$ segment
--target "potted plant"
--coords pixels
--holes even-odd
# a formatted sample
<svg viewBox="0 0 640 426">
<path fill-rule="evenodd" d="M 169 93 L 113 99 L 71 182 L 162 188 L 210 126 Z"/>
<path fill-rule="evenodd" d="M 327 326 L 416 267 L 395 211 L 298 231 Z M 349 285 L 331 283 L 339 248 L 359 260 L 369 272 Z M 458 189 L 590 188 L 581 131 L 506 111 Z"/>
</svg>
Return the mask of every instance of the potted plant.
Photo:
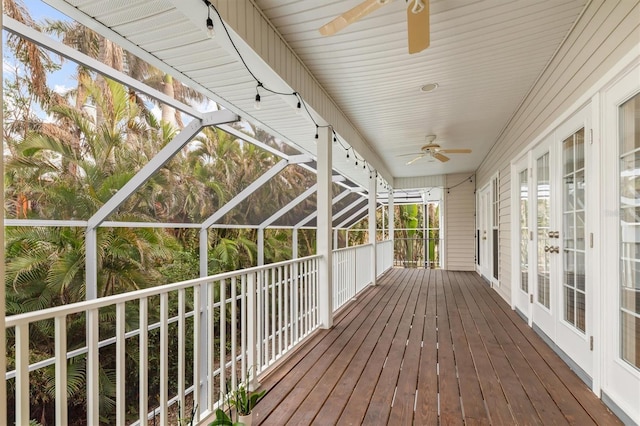
<svg viewBox="0 0 640 426">
<path fill-rule="evenodd" d="M 249 390 L 247 383 L 243 382 L 238 385 L 236 389 L 228 394 L 228 402 L 229 406 L 235 409 L 238 417 L 238 421 L 246 426 L 251 426 L 252 422 L 252 411 L 256 404 L 263 398 L 266 393 L 266 389 L 260 392 L 253 392 Z"/>
<path fill-rule="evenodd" d="M 216 416 L 215 420 L 211 423 L 210 422 L 209 426 L 241 426 L 242 424 L 237 422 L 233 422 L 229 416 L 224 411 L 220 409 L 216 409 L 216 413 L 215 411 Z"/>
</svg>

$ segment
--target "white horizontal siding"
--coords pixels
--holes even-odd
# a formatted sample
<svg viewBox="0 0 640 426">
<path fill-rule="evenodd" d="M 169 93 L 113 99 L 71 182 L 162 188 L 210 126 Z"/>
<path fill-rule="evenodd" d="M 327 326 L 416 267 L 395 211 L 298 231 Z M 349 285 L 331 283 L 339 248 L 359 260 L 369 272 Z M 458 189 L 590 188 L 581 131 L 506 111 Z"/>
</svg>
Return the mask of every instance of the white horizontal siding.
<svg viewBox="0 0 640 426">
<path fill-rule="evenodd" d="M 500 285 L 498 292 L 508 300 L 511 285 L 510 194 L 510 162 L 518 156 L 537 138 L 574 104 L 620 60 L 633 48 L 640 43 L 640 0 L 611 1 L 607 0 L 594 0 L 588 6 L 556 54 L 520 106 L 477 171 L 478 187 L 485 185 L 496 172 L 500 171 L 501 204 L 500 215 Z"/>
<path fill-rule="evenodd" d="M 393 187 L 396 189 L 409 189 L 426 188 L 443 187 L 445 184 L 445 177 L 442 175 L 435 175 L 433 176 L 422 176 L 399 178 L 395 178 L 393 182 Z"/>
<path fill-rule="evenodd" d="M 475 183 L 469 179 L 469 174 L 454 174 L 445 176 L 445 184 L 446 188 L 444 196 L 444 214 L 445 242 L 446 252 L 444 268 L 448 270 L 467 271 L 475 271 Z"/>
</svg>

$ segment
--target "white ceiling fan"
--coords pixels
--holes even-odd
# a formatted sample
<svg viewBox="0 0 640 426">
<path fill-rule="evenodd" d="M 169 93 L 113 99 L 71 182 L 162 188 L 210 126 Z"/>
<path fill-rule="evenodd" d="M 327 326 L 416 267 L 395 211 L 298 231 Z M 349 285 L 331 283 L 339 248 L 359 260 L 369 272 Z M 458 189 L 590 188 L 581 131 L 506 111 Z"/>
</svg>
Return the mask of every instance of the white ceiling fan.
<svg viewBox="0 0 640 426">
<path fill-rule="evenodd" d="M 410 54 L 417 53 L 427 48 L 430 43 L 429 14 L 429 0 L 404 0 L 408 3 L 407 8 L 407 23 L 408 49 Z M 329 36 L 334 34 L 378 9 L 392 2 L 394 0 L 366 0 L 335 18 L 331 21 L 320 28 L 319 31 L 323 36 Z"/>
<path fill-rule="evenodd" d="M 447 162 L 450 158 L 443 154 L 445 153 L 450 154 L 464 154 L 471 153 L 472 149 L 442 149 L 439 144 L 434 143 L 437 135 L 428 135 L 426 138 L 426 145 L 422 146 L 420 153 L 416 153 L 400 155 L 400 157 L 409 156 L 416 156 L 405 164 L 410 165 L 419 160 L 426 157 L 428 158 L 432 158 L 441 162 Z"/>
</svg>

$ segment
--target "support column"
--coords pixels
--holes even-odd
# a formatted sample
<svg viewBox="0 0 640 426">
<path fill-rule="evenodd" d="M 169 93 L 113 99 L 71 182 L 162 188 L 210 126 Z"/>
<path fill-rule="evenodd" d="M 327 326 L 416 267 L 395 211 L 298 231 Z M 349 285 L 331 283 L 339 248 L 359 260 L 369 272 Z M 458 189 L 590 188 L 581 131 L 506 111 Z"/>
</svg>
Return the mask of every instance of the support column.
<svg viewBox="0 0 640 426">
<path fill-rule="evenodd" d="M 196 360 L 198 367 L 199 392 L 193 394 L 199 396 L 197 403 L 200 413 L 204 411 L 202 407 L 207 407 L 208 384 L 207 375 L 208 368 L 207 364 L 209 345 L 205 344 L 200 344 L 198 348 L 198 352 Z M 200 342 L 207 342 L 209 324 L 207 320 L 208 316 L 207 314 L 208 288 L 207 284 L 204 283 L 199 286 L 199 327 L 198 334 Z M 208 267 L 208 228 L 201 228 L 199 235 L 199 274 L 201 278 L 209 276 Z"/>
<path fill-rule="evenodd" d="M 297 228 L 293 228 L 292 233 L 292 259 L 297 259 L 299 256 L 298 250 L 299 240 L 299 229 Z"/>
<path fill-rule="evenodd" d="M 257 239 L 257 266 L 261 266 L 264 265 L 264 228 L 258 228 Z"/>
<path fill-rule="evenodd" d="M 394 198 L 393 189 L 390 189 L 388 195 L 388 229 L 389 239 L 394 240 L 395 213 Z"/>
<path fill-rule="evenodd" d="M 333 250 L 337 250 L 338 249 L 339 241 L 338 229 L 334 229 L 333 232 Z"/>
<path fill-rule="evenodd" d="M 6 299 L 4 281 L 5 270 L 4 231 L 4 214 L 0 216 L 0 228 L 4 232 L 0 232 L 0 257 L 2 260 L 0 263 L 0 282 L 4 284 L 0 286 L 0 378 L 3 378 L 0 381 L 0 413 L 7 413 L 7 409 L 6 380 L 4 379 L 6 371 L 6 340 L 5 315 Z M 0 161 L 0 181 L 2 184 L 1 188 L 5 188 L 4 183 L 4 161 Z M 3 5 L 0 1 L 0 28 L 2 28 Z M 0 108 L 0 130 L 3 130 L 3 119 L 2 114 L 3 108 Z M 4 191 L 0 192 L 0 202 L 4 207 Z M 3 81 L 3 72 L 0 70 L 1 81 Z M 2 53 L 2 47 L 0 44 L 0 53 Z M 4 103 L 4 97 L 2 97 L 2 103 Z"/>
<path fill-rule="evenodd" d="M 321 327 L 327 329 L 333 326 L 333 308 L 332 255 L 332 142 L 330 128 L 319 128 L 318 133 L 319 137 L 317 143 L 317 233 L 317 254 L 321 256 L 319 263 L 319 281 L 318 291 L 319 319 Z"/>
<path fill-rule="evenodd" d="M 376 250 L 376 219 L 377 197 L 377 179 L 369 179 L 369 186 L 368 191 L 369 195 L 368 202 L 369 242 L 372 246 L 370 267 L 372 271 L 372 285 L 377 285 L 377 268 L 376 263 L 377 259 Z"/>
<path fill-rule="evenodd" d="M 87 424 L 99 424 L 98 394 L 99 396 L 99 380 L 98 315 L 97 309 L 93 309 L 86 312 L 86 343 L 88 350 L 87 354 L 86 381 L 87 403 Z M 85 296 L 86 300 L 93 300 L 98 297 L 97 292 L 97 229 L 93 227 L 87 227 L 85 234 L 85 268 L 86 292 Z"/>
</svg>

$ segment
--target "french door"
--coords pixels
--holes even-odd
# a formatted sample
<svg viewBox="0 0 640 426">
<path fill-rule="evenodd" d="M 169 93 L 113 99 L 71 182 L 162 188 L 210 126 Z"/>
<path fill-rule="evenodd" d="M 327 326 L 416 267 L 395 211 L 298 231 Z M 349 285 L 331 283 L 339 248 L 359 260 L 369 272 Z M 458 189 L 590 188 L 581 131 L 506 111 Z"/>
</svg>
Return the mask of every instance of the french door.
<svg viewBox="0 0 640 426">
<path fill-rule="evenodd" d="M 640 183 L 640 65 L 633 70 L 604 93 L 602 105 L 604 114 L 602 151 L 603 175 L 602 203 L 604 207 L 602 249 L 601 293 L 603 316 L 602 348 L 603 352 L 602 391 L 631 417 L 632 422 L 640 423 Z"/>
<path fill-rule="evenodd" d="M 588 238 L 586 230 L 587 216 L 587 199 L 586 190 L 589 184 L 586 165 L 589 158 L 589 150 L 585 140 L 590 131 L 590 107 L 585 107 L 561 125 L 535 148 L 530 152 L 530 158 L 513 165 L 515 184 L 512 188 L 514 200 L 518 200 L 517 213 L 519 217 L 514 218 L 514 227 L 518 232 L 515 248 L 517 258 L 513 265 L 519 272 L 514 288 L 515 294 L 511 302 L 528 318 L 530 324 L 540 331 L 571 359 L 584 379 L 589 381 L 592 375 L 593 357 L 592 353 L 591 280 L 587 273 L 586 262 Z"/>
<path fill-rule="evenodd" d="M 479 273 L 491 282 L 491 268 L 492 264 L 491 241 L 491 207 L 491 186 L 487 185 L 478 192 L 478 232 L 479 236 L 478 247 L 478 257 Z"/>
</svg>

